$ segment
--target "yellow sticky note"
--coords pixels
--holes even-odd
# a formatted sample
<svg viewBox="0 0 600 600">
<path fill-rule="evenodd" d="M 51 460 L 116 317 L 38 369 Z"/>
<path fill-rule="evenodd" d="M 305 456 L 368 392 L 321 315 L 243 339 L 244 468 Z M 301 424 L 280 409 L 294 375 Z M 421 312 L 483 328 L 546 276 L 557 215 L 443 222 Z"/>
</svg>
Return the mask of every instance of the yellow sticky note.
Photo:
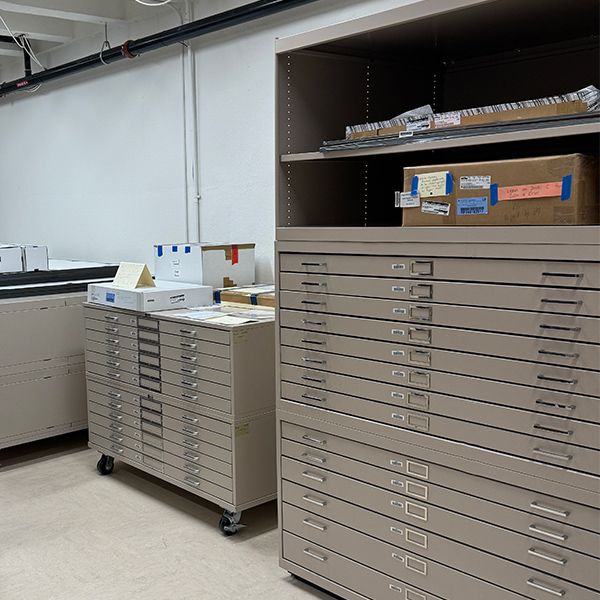
<svg viewBox="0 0 600 600">
<path fill-rule="evenodd" d="M 442 171 L 436 172 L 425 173 L 418 175 L 418 183 L 417 190 L 421 197 L 421 198 L 425 197 L 446 196 L 449 192 L 447 182 L 450 175 L 450 171 Z"/>
<path fill-rule="evenodd" d="M 118 270 L 115 276 L 113 283 L 115 287 L 119 287 L 125 289 L 134 289 L 142 287 L 156 287 L 153 279 L 146 264 L 142 263 L 121 262 Z"/>
</svg>

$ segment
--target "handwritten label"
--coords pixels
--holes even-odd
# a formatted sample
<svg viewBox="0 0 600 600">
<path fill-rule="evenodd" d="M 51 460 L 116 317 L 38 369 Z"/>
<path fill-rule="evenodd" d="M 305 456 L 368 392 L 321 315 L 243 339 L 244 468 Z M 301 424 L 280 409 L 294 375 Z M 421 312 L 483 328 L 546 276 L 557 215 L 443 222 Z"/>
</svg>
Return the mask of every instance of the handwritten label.
<svg viewBox="0 0 600 600">
<path fill-rule="evenodd" d="M 412 120 L 406 122 L 406 130 L 410 132 L 426 130 L 430 129 L 431 124 L 428 116 Z"/>
<path fill-rule="evenodd" d="M 141 287 L 156 287 L 146 263 L 139 263 L 121 262 L 113 282 L 114 286 L 125 289 L 135 289 Z"/>
<path fill-rule="evenodd" d="M 488 214 L 488 201 L 487 197 L 476 197 L 472 198 L 458 198 L 456 202 L 456 212 L 457 216 L 480 215 L 484 215 Z"/>
<path fill-rule="evenodd" d="M 457 126 L 461 124 L 461 118 L 460 113 L 456 112 L 452 112 L 448 113 L 443 113 L 435 116 L 434 118 L 435 128 L 442 128 L 446 127 Z"/>
<path fill-rule="evenodd" d="M 445 216 L 449 216 L 450 210 L 451 205 L 449 203 L 441 202 L 427 201 L 423 201 L 421 208 L 422 213 Z"/>
<path fill-rule="evenodd" d="M 418 181 L 417 192 L 420 194 L 421 198 L 428 197 L 442 196 L 447 195 L 447 179 L 449 175 L 449 171 L 436 172 L 426 173 L 418 175 Z"/>
<path fill-rule="evenodd" d="M 491 184 L 491 176 L 476 175 L 474 176 L 461 176 L 459 186 L 461 190 L 466 189 L 489 189 Z"/>
<path fill-rule="evenodd" d="M 498 201 L 505 201 L 551 197 L 561 197 L 562 189 L 562 181 L 555 182 L 499 187 L 498 190 Z"/>
<path fill-rule="evenodd" d="M 408 192 L 395 192 L 395 207 L 409 208 L 418 207 L 421 203 L 420 196 L 418 193 Z"/>
</svg>

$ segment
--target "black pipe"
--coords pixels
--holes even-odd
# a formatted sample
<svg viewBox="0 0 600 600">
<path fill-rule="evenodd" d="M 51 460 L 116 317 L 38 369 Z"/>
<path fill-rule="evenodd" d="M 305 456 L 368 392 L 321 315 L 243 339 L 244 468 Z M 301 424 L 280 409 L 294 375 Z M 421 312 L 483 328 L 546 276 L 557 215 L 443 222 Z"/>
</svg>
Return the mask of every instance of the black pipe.
<svg viewBox="0 0 600 600">
<path fill-rule="evenodd" d="M 25 48 L 23 49 L 24 65 L 24 69 L 25 77 L 30 77 L 32 74 L 32 68 L 31 57 Z"/>
<path fill-rule="evenodd" d="M 90 55 L 19 79 L 0 84 L 0 97 L 21 90 L 57 79 L 136 56 L 210 33 L 248 22 L 315 1 L 316 0 L 259 0 L 249 4 L 198 20 L 135 40 L 126 41 L 120 46 Z"/>
</svg>

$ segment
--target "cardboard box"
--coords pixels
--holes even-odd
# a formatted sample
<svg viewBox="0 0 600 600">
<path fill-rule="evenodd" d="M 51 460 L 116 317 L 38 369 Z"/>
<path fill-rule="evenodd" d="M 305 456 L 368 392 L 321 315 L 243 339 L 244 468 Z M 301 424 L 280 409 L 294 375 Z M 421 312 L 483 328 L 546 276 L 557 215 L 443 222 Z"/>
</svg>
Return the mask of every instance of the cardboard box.
<svg viewBox="0 0 600 600">
<path fill-rule="evenodd" d="M 243 285 L 251 285 L 255 283 L 255 244 L 249 243 L 244 244 L 200 243 L 193 244 L 173 244 L 155 245 L 155 275 L 157 279 L 168 281 L 190 282 L 220 288 L 233 287 Z"/>
<path fill-rule="evenodd" d="M 47 246 L 29 245 L 22 245 L 22 253 L 24 270 L 29 272 L 34 271 L 47 271 L 49 267 L 48 250 Z"/>
<path fill-rule="evenodd" d="M 275 287 L 273 283 L 266 285 L 261 285 L 233 288 L 217 289 L 214 293 L 216 303 L 229 302 L 271 307 L 275 308 Z"/>
<path fill-rule="evenodd" d="M 23 272 L 23 262 L 21 246 L 10 244 L 0 244 L 0 273 L 4 273 Z"/>
<path fill-rule="evenodd" d="M 403 226 L 538 225 L 588 225 L 600 223 L 597 159 L 579 154 L 498 161 L 409 167 L 404 169 L 404 191 L 420 195 L 420 205 L 403 209 Z"/>
<path fill-rule="evenodd" d="M 213 301 L 211 286 L 203 286 L 186 283 L 168 282 L 156 280 L 155 287 L 141 287 L 134 289 L 126 289 L 117 287 L 112 283 L 89 284 L 88 289 L 88 302 L 119 308 L 144 312 L 212 305 Z"/>
</svg>

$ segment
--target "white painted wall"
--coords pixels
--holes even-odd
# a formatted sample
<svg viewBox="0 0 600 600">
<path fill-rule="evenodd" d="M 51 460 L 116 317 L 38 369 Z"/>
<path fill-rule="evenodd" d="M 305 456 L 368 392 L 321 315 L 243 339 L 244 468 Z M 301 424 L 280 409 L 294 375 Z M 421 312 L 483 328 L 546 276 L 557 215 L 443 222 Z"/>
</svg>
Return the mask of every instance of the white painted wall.
<svg viewBox="0 0 600 600">
<path fill-rule="evenodd" d="M 128 260 L 152 262 L 152 244 L 186 239 L 186 215 L 181 48 L 176 46 L 51 85 L 34 94 L 19 94 L 0 100 L 0 240 L 49 244 L 53 257 L 111 261 Z M 255 241 L 257 245 L 257 278 L 262 281 L 273 280 L 275 144 L 274 133 L 275 39 L 405 4 L 414 0 L 321 0 L 304 7 L 198 39 L 193 42 L 197 66 L 201 196 L 200 207 L 200 231 L 203 241 Z M 178 24 L 174 14 L 149 10 L 150 19 L 110 29 L 110 37 L 115 44 Z M 99 49 L 102 40 L 96 36 L 75 42 L 42 58 L 49 67 Z M 197 1 L 195 18 L 244 4 L 231 0 Z M 0 80 L 8 80 L 20 74 L 3 71 Z"/>
</svg>

